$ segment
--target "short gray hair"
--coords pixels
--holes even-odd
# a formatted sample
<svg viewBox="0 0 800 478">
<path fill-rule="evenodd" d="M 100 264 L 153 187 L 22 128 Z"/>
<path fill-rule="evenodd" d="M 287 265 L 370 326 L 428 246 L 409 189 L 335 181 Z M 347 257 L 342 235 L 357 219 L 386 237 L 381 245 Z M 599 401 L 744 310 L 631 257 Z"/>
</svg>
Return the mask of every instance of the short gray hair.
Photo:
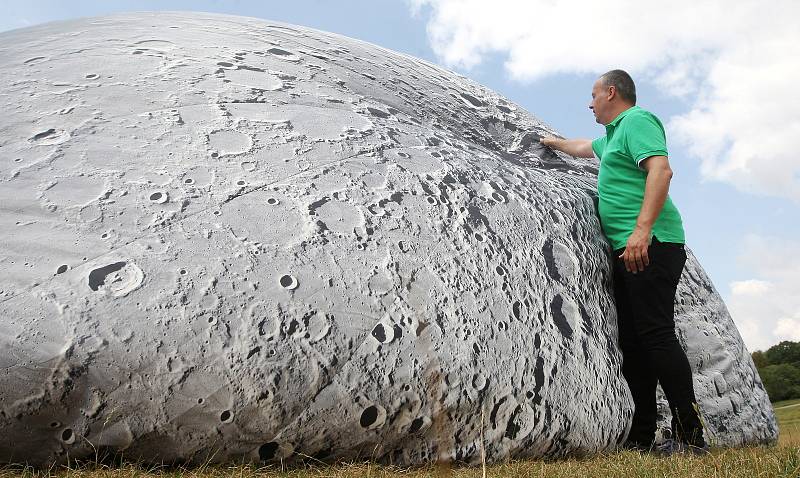
<svg viewBox="0 0 800 478">
<path fill-rule="evenodd" d="M 635 105 L 636 103 L 636 92 L 635 85 L 630 75 L 623 70 L 617 69 L 605 73 L 599 78 L 604 86 L 614 86 L 617 92 L 621 98 Z"/>
</svg>

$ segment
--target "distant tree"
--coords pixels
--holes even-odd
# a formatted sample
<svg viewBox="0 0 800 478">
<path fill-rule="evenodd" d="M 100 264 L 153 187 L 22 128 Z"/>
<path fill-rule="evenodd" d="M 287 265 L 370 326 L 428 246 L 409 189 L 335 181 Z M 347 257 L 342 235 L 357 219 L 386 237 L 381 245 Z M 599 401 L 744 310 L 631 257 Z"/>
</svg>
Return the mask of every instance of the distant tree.
<svg viewBox="0 0 800 478">
<path fill-rule="evenodd" d="M 760 351 L 756 351 L 751 354 L 753 362 L 758 369 L 761 369 L 769 365 L 769 361 L 768 361 L 764 352 Z"/>
<path fill-rule="evenodd" d="M 784 341 L 769 348 L 764 354 L 769 364 L 773 365 L 782 364 L 795 364 L 800 366 L 800 342 Z"/>
<path fill-rule="evenodd" d="M 796 398 L 800 398 L 800 369 L 792 364 L 783 363 L 779 364 L 769 365 L 758 371 L 761 377 L 769 397 L 772 402 Z"/>
</svg>

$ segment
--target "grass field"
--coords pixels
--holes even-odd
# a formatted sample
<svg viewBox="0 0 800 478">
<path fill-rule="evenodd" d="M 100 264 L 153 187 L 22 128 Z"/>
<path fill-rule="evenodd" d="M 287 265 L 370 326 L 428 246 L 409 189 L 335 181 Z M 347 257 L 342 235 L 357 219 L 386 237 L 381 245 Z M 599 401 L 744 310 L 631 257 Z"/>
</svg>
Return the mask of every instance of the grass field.
<svg viewBox="0 0 800 478">
<path fill-rule="evenodd" d="M 783 442 L 786 440 L 793 443 L 795 447 L 800 447 L 800 399 L 778 402 L 773 404 L 776 416 L 779 423 L 781 435 L 780 436 L 780 441 Z M 797 476 L 800 477 L 800 471 Z"/>
<path fill-rule="evenodd" d="M 663 458 L 631 452 L 621 452 L 580 459 L 575 458 L 556 461 L 524 460 L 473 468 L 434 465 L 414 468 L 401 468 L 365 463 L 322 465 L 283 471 L 278 467 L 233 466 L 229 467 L 212 466 L 189 469 L 138 467 L 130 464 L 111 468 L 98 465 L 42 471 L 7 468 L 0 469 L 0 478 L 51 476 L 62 478 L 120 478 L 124 477 L 155 478 L 211 478 L 226 477 L 249 478 L 271 477 L 292 478 L 386 478 L 390 477 L 413 478 L 523 477 L 528 478 L 622 477 L 645 478 L 683 477 L 690 478 L 730 478 L 769 477 L 800 478 L 800 400 L 774 403 L 781 431 L 779 442 L 776 446 L 712 450 L 711 454 L 703 457 L 683 456 Z"/>
</svg>

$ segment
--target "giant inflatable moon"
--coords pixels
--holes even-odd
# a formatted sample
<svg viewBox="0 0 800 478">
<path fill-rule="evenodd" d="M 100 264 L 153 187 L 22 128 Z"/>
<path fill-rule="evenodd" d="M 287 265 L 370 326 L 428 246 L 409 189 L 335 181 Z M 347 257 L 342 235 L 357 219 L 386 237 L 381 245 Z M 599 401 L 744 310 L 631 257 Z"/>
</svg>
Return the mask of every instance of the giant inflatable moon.
<svg viewBox="0 0 800 478">
<path fill-rule="evenodd" d="M 338 35 L 249 18 L 193 13 L 139 13 L 47 24 L 0 34 L 0 349 L 0 461 L 42 465 L 109 452 L 151 462 L 372 458 L 405 465 L 443 459 L 475 464 L 484 449 L 488 460 L 592 453 L 612 449 L 625 438 L 633 407 L 621 370 L 607 245 L 595 214 L 596 163 L 554 154 L 535 140 L 553 131 L 526 111 L 472 81 L 420 60 Z M 695 258 L 690 255 L 676 298 L 679 337 L 687 349 L 709 439 L 721 446 L 773 441 L 778 430 L 766 393 L 726 308 Z M 670 420 L 662 402 L 661 427 Z"/>
</svg>

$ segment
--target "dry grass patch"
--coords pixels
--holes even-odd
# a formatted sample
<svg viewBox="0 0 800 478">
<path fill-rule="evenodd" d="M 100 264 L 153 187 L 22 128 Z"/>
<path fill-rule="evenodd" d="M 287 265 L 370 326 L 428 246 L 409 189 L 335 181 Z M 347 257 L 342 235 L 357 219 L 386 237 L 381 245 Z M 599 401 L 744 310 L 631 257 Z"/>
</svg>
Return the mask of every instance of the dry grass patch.
<svg viewBox="0 0 800 478">
<path fill-rule="evenodd" d="M 772 447 L 759 447 L 714 450 L 709 456 L 679 456 L 663 458 L 631 452 L 621 452 L 581 459 L 568 459 L 556 461 L 527 460 L 491 465 L 486 468 L 485 477 L 550 478 L 611 477 L 662 478 L 666 477 L 707 478 L 773 477 L 792 478 L 800 477 L 800 439 L 791 443 L 785 443 Z M 61 478 L 119 478 L 126 477 L 157 478 L 177 477 L 184 478 L 210 478 L 233 477 L 250 478 L 265 477 L 300 478 L 376 478 L 383 477 L 430 478 L 451 477 L 455 478 L 482 477 L 485 471 L 480 468 L 454 467 L 444 465 L 409 468 L 403 468 L 365 463 L 353 463 L 327 466 L 314 466 L 281 471 L 279 467 L 229 466 L 207 466 L 190 469 L 141 467 L 130 464 L 112 468 L 94 464 L 76 468 L 64 468 L 47 471 L 7 468 L 0 472 L 0 478 L 54 476 Z"/>
<path fill-rule="evenodd" d="M 726 478 L 763 477 L 800 478 L 800 406 L 776 409 L 781 431 L 779 442 L 776 446 L 729 449 L 716 449 L 708 456 L 678 456 L 663 458 L 632 452 L 618 452 L 591 457 L 548 461 L 542 460 L 522 460 L 490 465 L 485 469 L 444 465 L 404 468 L 366 463 L 323 465 L 281 470 L 279 466 L 262 467 L 248 466 L 203 466 L 189 469 L 165 467 L 161 468 L 126 464 L 114 467 L 92 464 L 71 468 L 59 468 L 48 470 L 23 469 L 10 467 L 0 468 L 0 478 L 24 477 L 31 478 L 50 476 L 61 478 L 220 478 L 224 477 L 241 478 L 279 477 L 284 478 L 439 478 L 443 477 L 462 478 L 502 477 L 537 478 L 615 477 L 652 478 L 678 477 L 685 478 Z"/>
</svg>

